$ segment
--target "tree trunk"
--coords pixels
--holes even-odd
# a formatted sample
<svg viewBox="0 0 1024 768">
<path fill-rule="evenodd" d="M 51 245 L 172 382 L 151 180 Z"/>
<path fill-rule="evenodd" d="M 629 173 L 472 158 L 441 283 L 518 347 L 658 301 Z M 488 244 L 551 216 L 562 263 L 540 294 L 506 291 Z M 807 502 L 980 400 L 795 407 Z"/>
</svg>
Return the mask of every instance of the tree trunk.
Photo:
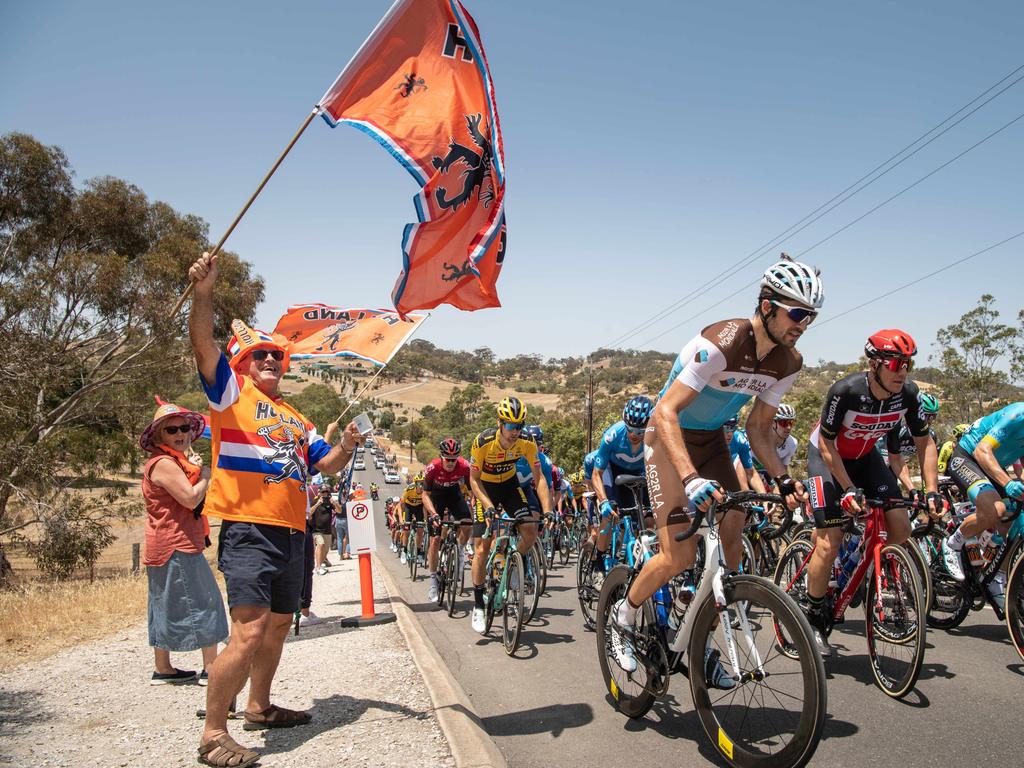
<svg viewBox="0 0 1024 768">
<path fill-rule="evenodd" d="M 9 589 L 13 584 L 13 580 L 14 574 L 13 569 L 7 557 L 5 549 L 2 542 L 0 542 L 0 589 Z"/>
</svg>

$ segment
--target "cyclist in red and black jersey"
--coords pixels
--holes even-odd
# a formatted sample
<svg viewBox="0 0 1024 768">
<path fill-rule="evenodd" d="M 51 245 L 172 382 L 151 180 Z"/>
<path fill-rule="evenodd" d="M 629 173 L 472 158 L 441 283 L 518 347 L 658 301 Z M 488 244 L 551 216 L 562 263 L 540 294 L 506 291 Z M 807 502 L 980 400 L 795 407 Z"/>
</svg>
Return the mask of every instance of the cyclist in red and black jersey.
<svg viewBox="0 0 1024 768">
<path fill-rule="evenodd" d="M 808 617 L 823 657 L 832 654 L 827 638 L 825 597 L 832 565 L 837 555 L 846 516 L 861 512 L 865 498 L 897 498 L 901 496 L 897 479 L 874 446 L 889 431 L 905 420 L 916 445 L 932 513 L 941 504 L 937 489 L 937 450 L 920 407 L 918 386 L 908 378 L 917 349 L 914 339 L 900 329 L 881 330 L 870 337 L 865 346 L 869 370 L 851 374 L 834 383 L 827 393 L 820 422 L 812 432 L 808 449 L 808 489 L 815 519 L 814 550 L 807 571 Z M 885 513 L 889 543 L 899 545 L 909 538 L 912 529 L 905 509 L 894 509 Z"/>
<path fill-rule="evenodd" d="M 456 520 L 470 520 L 471 514 L 463 493 L 468 484 L 470 472 L 470 466 L 467 460 L 460 457 L 461 445 L 456 438 L 446 438 L 439 443 L 440 457 L 433 460 L 427 467 L 424 474 L 423 490 L 433 504 L 435 516 L 432 520 L 432 526 L 436 526 L 439 521 L 451 517 Z M 432 527 L 428 556 L 430 579 L 427 599 L 432 602 L 437 600 L 438 582 L 436 570 L 441 539 L 439 527 Z M 470 533 L 470 526 L 463 526 L 458 530 L 460 559 L 457 570 L 461 571 L 464 548 Z"/>
</svg>

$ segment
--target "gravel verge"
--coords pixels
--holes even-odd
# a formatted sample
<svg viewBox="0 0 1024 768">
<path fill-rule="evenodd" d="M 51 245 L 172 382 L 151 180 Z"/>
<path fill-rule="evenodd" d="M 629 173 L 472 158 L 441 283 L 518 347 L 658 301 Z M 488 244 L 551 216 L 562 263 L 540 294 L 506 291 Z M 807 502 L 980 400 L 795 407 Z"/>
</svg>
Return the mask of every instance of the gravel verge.
<svg viewBox="0 0 1024 768">
<path fill-rule="evenodd" d="M 430 697 L 396 623 L 363 628 L 341 628 L 341 618 L 360 614 L 357 560 L 341 561 L 333 553 L 334 566 L 326 576 L 314 576 L 313 610 L 326 620 L 288 638 L 273 689 L 273 700 L 282 706 L 312 710 L 312 724 L 292 729 L 244 732 L 239 721 L 228 721 L 235 740 L 264 752 L 260 765 L 310 768 L 343 764 L 382 766 L 455 766 L 451 751 L 434 715 Z M 0 677 L 0 764 L 44 766 L 197 766 L 196 755 L 202 724 L 194 712 L 205 705 L 205 689 L 195 685 L 149 686 L 153 653 L 148 646 L 145 622 L 136 622 L 111 637 L 70 648 L 42 661 L 23 665 Z M 200 654 L 174 654 L 171 661 L 181 668 L 201 668 Z M 389 602 L 382 580 L 375 576 L 377 610 L 388 610 Z"/>
</svg>

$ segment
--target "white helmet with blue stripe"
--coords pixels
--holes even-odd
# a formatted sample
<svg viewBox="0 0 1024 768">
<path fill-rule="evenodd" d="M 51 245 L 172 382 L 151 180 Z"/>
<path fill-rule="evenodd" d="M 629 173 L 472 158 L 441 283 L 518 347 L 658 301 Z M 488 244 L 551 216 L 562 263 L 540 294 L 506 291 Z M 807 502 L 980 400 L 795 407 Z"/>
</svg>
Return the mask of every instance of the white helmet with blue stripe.
<svg viewBox="0 0 1024 768">
<path fill-rule="evenodd" d="M 818 270 L 803 263 L 791 259 L 787 254 L 783 253 L 781 259 L 772 265 L 765 271 L 760 284 L 762 291 L 766 289 L 779 296 L 791 299 L 814 309 L 820 309 L 824 300 L 824 291 Z"/>
</svg>

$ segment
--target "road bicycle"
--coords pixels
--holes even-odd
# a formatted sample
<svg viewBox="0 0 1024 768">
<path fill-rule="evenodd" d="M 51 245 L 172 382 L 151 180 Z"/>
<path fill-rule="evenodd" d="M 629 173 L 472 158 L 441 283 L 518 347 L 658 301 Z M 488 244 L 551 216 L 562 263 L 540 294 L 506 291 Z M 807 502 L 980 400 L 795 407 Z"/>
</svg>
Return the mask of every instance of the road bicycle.
<svg viewBox="0 0 1024 768">
<path fill-rule="evenodd" d="M 540 521 L 529 519 L 529 509 L 522 509 L 514 516 L 492 517 L 484 534 L 485 538 L 492 535 L 492 526 L 498 525 L 498 533 L 492 545 L 485 567 L 485 634 L 489 633 L 496 613 L 502 615 L 502 638 L 506 653 L 511 656 L 515 654 L 526 615 L 526 573 L 523 556 L 517 548 L 519 538 L 518 528 L 523 525 L 536 525 Z"/>
<path fill-rule="evenodd" d="M 447 603 L 447 613 L 451 617 L 454 612 L 456 598 L 465 592 L 465 569 L 462 562 L 462 549 L 458 540 L 458 532 L 462 527 L 473 525 L 472 520 L 445 520 L 439 523 L 439 534 L 441 541 L 439 546 L 437 572 L 438 586 L 437 605 L 443 608 Z"/>
<path fill-rule="evenodd" d="M 402 529 L 408 532 L 405 548 L 406 561 L 410 574 L 410 579 L 414 582 L 416 581 L 421 553 L 427 552 L 429 548 L 429 530 L 425 530 L 422 548 L 418 545 L 416 532 L 427 528 L 426 523 L 421 521 L 402 522 Z"/>
<path fill-rule="evenodd" d="M 706 513 L 694 512 L 692 524 L 675 538 L 683 541 L 704 528 L 707 547 L 707 565 L 700 577 L 696 592 L 676 631 L 668 624 L 673 601 L 669 584 L 663 586 L 641 606 L 632 633 L 637 669 L 630 673 L 619 666 L 612 648 L 614 627 L 611 613 L 657 548 L 657 543 L 641 537 L 635 563 L 615 566 L 604 581 L 597 609 L 597 646 L 602 675 L 617 709 L 633 719 L 644 716 L 658 698 L 667 695 L 671 673 L 681 672 L 689 678 L 693 703 L 704 730 L 719 754 L 733 766 L 804 766 L 811 758 L 821 738 L 827 705 L 826 677 L 807 619 L 793 600 L 766 578 L 727 570 L 716 514 L 746 513 L 748 503 L 781 503 L 780 496 L 747 491 L 727 494 L 721 503 L 711 503 Z M 782 626 L 797 653 L 793 657 L 780 651 L 773 626 Z M 732 688 L 713 687 L 707 678 L 720 662 Z M 784 531 L 791 521 L 790 515 L 779 531 Z"/>
<path fill-rule="evenodd" d="M 594 569 L 595 562 L 590 548 L 583 550 L 577 564 L 577 589 L 578 597 L 585 628 L 595 627 L 595 615 L 605 576 L 618 564 L 624 562 L 632 567 L 636 563 L 639 552 L 637 547 L 638 533 L 648 535 L 652 540 L 657 537 L 652 530 L 643 530 L 642 492 L 647 483 L 643 476 L 621 474 L 616 477 L 615 486 L 629 489 L 633 499 L 633 505 L 619 509 L 615 522 L 608 518 L 604 524 L 610 527 L 609 547 L 602 562 L 603 568 Z"/>
<path fill-rule="evenodd" d="M 886 510 L 901 508 L 921 509 L 923 505 L 911 499 L 866 499 L 866 512 L 860 516 L 865 521 L 862 537 L 852 520 L 848 525 L 826 594 L 827 634 L 838 624 L 843 623 L 847 607 L 864 600 L 865 630 L 872 673 L 879 688 L 889 697 L 902 698 L 913 689 L 921 670 L 926 644 L 926 615 L 925 594 L 918 575 L 918 567 L 907 547 L 889 544 L 885 516 Z M 816 545 L 804 539 L 796 539 L 782 552 L 773 580 L 798 602 L 806 603 L 806 581 L 808 564 Z M 800 652 L 792 647 L 786 628 L 776 624 L 778 642 L 786 654 L 795 658 Z"/>
</svg>

